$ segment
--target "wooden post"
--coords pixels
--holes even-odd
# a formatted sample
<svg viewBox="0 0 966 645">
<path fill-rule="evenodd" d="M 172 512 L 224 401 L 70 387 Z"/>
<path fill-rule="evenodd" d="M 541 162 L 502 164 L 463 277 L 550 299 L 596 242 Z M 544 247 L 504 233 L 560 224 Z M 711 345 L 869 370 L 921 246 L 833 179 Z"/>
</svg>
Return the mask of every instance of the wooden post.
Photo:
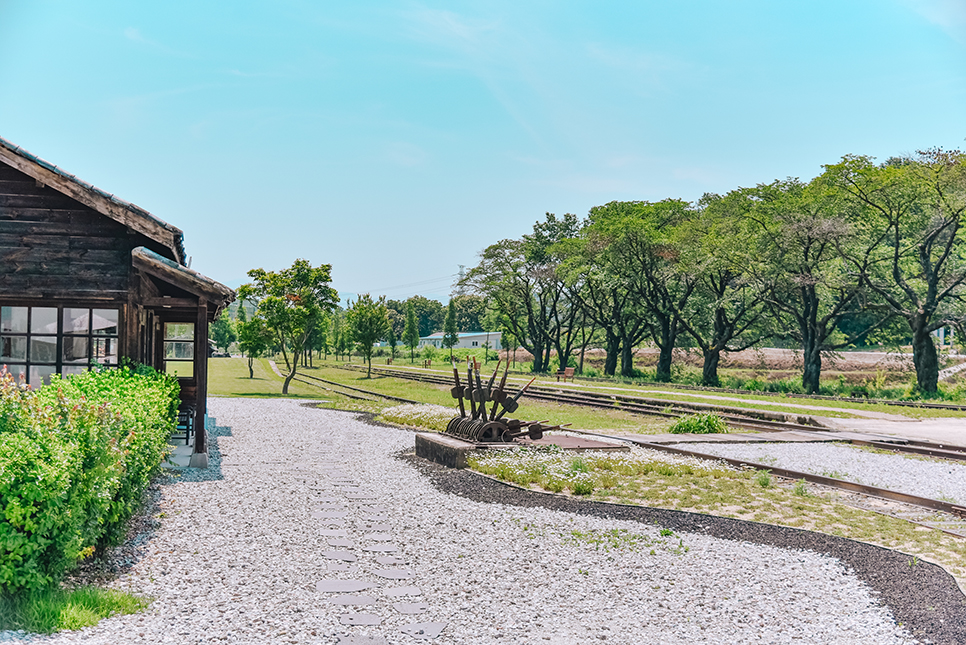
<svg viewBox="0 0 966 645">
<path fill-rule="evenodd" d="M 207 301 L 199 297 L 195 330 L 194 365 L 197 396 L 194 422 L 195 438 L 194 455 L 204 454 L 205 465 L 195 467 L 207 467 L 207 448 L 205 422 L 206 413 L 207 391 L 208 326 Z M 193 467 L 196 460 L 193 455 L 192 460 Z"/>
</svg>

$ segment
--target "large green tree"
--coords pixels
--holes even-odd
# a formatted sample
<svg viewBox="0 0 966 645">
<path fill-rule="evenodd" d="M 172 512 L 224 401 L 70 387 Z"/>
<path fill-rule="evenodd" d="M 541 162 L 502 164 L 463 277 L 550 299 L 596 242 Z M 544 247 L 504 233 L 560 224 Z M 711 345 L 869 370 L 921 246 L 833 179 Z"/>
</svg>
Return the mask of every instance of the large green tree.
<svg viewBox="0 0 966 645">
<path fill-rule="evenodd" d="M 871 253 L 881 242 L 881 236 L 869 235 L 852 225 L 843 195 L 821 177 L 807 183 L 792 179 L 762 185 L 747 191 L 755 206 L 745 215 L 759 226 L 757 253 L 762 259 L 759 280 L 773 319 L 776 337 L 793 339 L 802 350 L 803 370 L 802 381 L 805 392 L 814 393 L 819 391 L 823 355 L 847 346 L 882 323 L 888 316 L 876 316 L 849 336 L 842 335 L 840 322 L 868 310 L 869 291 L 865 284 Z"/>
<path fill-rule="evenodd" d="M 374 343 L 384 338 L 389 329 L 389 318 L 384 296 L 375 302 L 369 294 L 362 294 L 348 309 L 346 313 L 346 322 L 357 350 L 364 358 L 368 364 L 367 378 L 371 378 L 371 359 Z"/>
<path fill-rule="evenodd" d="M 456 326 L 459 332 L 478 332 L 485 331 L 483 327 L 486 311 L 486 305 L 484 300 L 481 296 L 474 294 L 454 295 L 451 301 L 454 305 Z"/>
<path fill-rule="evenodd" d="M 506 239 L 489 246 L 481 253 L 479 264 L 468 272 L 462 282 L 464 286 L 483 296 L 505 315 L 504 319 L 523 348 L 533 355 L 533 372 L 544 372 L 549 369 L 551 352 L 556 351 L 560 364 L 566 366 L 578 335 L 579 308 L 568 299 L 568 289 L 560 263 L 560 257 L 555 254 L 555 246 L 564 240 L 576 236 L 581 225 L 575 215 L 567 214 L 560 218 L 547 212 L 545 220 L 534 225 L 533 232 L 518 240 Z"/>
<path fill-rule="evenodd" d="M 418 324 L 419 337 L 423 337 L 428 336 L 438 331 L 442 331 L 446 312 L 444 305 L 438 301 L 429 299 L 418 295 L 412 297 L 407 300 L 407 304 L 411 304 L 414 308 Z"/>
<path fill-rule="evenodd" d="M 220 348 L 227 353 L 230 345 L 237 340 L 237 335 L 235 325 L 231 319 L 226 308 L 221 313 L 218 319 L 209 327 L 209 336 L 214 342 L 216 347 Z"/>
<path fill-rule="evenodd" d="M 403 343 L 410 350 L 411 358 L 411 363 L 414 362 L 414 351 L 419 342 L 420 338 L 414 304 L 411 302 L 406 302 L 406 314 L 405 325 L 403 333 Z"/>
<path fill-rule="evenodd" d="M 456 310 L 454 301 L 451 299 L 447 308 L 447 314 L 444 323 L 444 335 L 442 339 L 442 346 L 450 350 L 450 359 L 453 360 L 453 349 L 459 340 L 456 318 Z"/>
<path fill-rule="evenodd" d="M 253 282 L 242 285 L 239 290 L 240 299 L 256 303 L 256 318 L 262 320 L 281 348 L 288 372 L 283 384 L 282 394 L 287 394 L 290 383 L 296 373 L 298 361 L 315 326 L 320 323 L 325 313 L 332 310 L 338 301 L 338 293 L 330 286 L 331 276 L 331 265 L 312 266 L 307 260 L 297 259 L 290 268 L 279 271 L 267 271 L 261 268 L 249 270 L 248 274 Z M 287 349 L 292 351 L 292 360 L 289 360 Z"/>
<path fill-rule="evenodd" d="M 724 196 L 704 195 L 695 216 L 677 230 L 675 246 L 680 250 L 677 270 L 694 277 L 696 287 L 685 311 L 678 312 L 682 327 L 694 341 L 703 356 L 702 385 L 720 386 L 718 370 L 722 352 L 738 352 L 756 345 L 771 334 L 765 322 L 767 311 L 765 291 L 755 278 L 760 259 L 755 249 L 757 236 L 761 231 L 744 215 L 753 207 L 745 191 L 738 190 Z"/>
<path fill-rule="evenodd" d="M 935 392 L 938 387 L 939 362 L 932 332 L 946 325 L 955 324 L 966 278 L 966 155 L 959 151 L 932 150 L 921 151 L 914 157 L 891 159 L 877 166 L 868 156 L 846 156 L 840 163 L 826 166 L 826 177 L 843 188 L 861 210 L 855 218 L 858 227 L 871 239 L 883 238 L 884 242 L 869 251 L 873 261 L 870 267 L 863 266 L 864 258 L 853 253 L 846 255 L 856 271 L 862 271 L 868 287 L 882 300 L 889 311 L 906 321 L 910 331 L 918 386 L 922 392 Z"/>
</svg>

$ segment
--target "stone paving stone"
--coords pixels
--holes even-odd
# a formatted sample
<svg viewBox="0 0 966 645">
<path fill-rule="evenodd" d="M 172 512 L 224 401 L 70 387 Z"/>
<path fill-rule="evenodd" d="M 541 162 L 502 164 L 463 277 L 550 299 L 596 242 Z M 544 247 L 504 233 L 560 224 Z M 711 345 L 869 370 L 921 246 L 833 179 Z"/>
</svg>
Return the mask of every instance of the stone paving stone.
<svg viewBox="0 0 966 645">
<path fill-rule="evenodd" d="M 348 511 L 315 511 L 311 513 L 311 517 L 318 519 L 343 519 L 348 515 Z"/>
<path fill-rule="evenodd" d="M 426 622 L 427 623 L 417 623 L 410 625 L 401 628 L 401 631 L 417 639 L 430 639 L 438 637 L 448 623 Z"/>
<path fill-rule="evenodd" d="M 319 554 L 324 558 L 349 562 L 357 562 L 357 557 L 353 552 L 346 550 L 324 550 Z"/>
<path fill-rule="evenodd" d="M 359 606 L 375 604 L 377 599 L 371 595 L 349 594 L 348 594 L 331 597 L 327 602 L 333 604 L 350 606 Z"/>
<path fill-rule="evenodd" d="M 416 602 L 418 603 L 411 603 L 399 602 L 392 605 L 393 608 L 400 613 L 405 614 L 418 614 L 423 613 L 429 609 L 429 605 L 426 603 Z"/>
<path fill-rule="evenodd" d="M 398 551 L 398 547 L 387 543 L 381 543 L 379 544 L 371 545 L 363 548 L 364 551 L 375 552 L 382 552 L 389 553 Z"/>
<path fill-rule="evenodd" d="M 366 523 L 364 529 L 366 530 L 378 532 L 386 532 L 392 530 L 392 525 L 385 523 L 380 523 L 374 524 Z"/>
<path fill-rule="evenodd" d="M 376 558 L 376 563 L 386 566 L 401 565 L 406 563 L 406 560 L 397 557 L 389 556 L 380 556 Z"/>
<path fill-rule="evenodd" d="M 395 537 L 391 534 L 386 532 L 377 532 L 375 533 L 371 533 L 364 536 L 368 539 L 379 542 L 392 540 Z"/>
<path fill-rule="evenodd" d="M 359 492 L 346 493 L 345 497 L 349 499 L 358 500 L 372 500 L 379 499 L 377 495 L 371 493 Z"/>
<path fill-rule="evenodd" d="M 373 574 L 380 577 L 388 579 L 403 580 L 413 578 L 414 574 L 411 570 L 401 569 L 377 569 L 372 571 Z"/>
<path fill-rule="evenodd" d="M 352 548 L 356 545 L 353 541 L 346 539 L 336 538 L 327 540 L 327 542 L 330 546 L 346 548 Z"/>
<path fill-rule="evenodd" d="M 377 635 L 340 635 L 338 640 L 336 641 L 336 645 L 387 645 L 388 641 L 383 636 Z"/>
<path fill-rule="evenodd" d="M 362 625 L 373 626 L 381 624 L 383 619 L 375 614 L 363 613 L 357 613 L 355 614 L 345 614 L 340 616 L 340 623 L 346 625 Z"/>
<path fill-rule="evenodd" d="M 372 583 L 360 580 L 348 579 L 350 580 L 322 580 L 316 583 L 316 587 L 317 591 L 325 593 L 347 593 L 365 590 L 377 586 Z"/>
<path fill-rule="evenodd" d="M 422 592 L 420 588 L 415 586 L 400 586 L 402 587 L 386 588 L 382 591 L 388 596 L 393 597 L 416 596 L 422 595 Z"/>
<path fill-rule="evenodd" d="M 347 530 L 343 529 L 319 529 L 318 532 L 320 535 L 325 536 L 340 537 L 347 536 L 348 534 Z"/>
</svg>

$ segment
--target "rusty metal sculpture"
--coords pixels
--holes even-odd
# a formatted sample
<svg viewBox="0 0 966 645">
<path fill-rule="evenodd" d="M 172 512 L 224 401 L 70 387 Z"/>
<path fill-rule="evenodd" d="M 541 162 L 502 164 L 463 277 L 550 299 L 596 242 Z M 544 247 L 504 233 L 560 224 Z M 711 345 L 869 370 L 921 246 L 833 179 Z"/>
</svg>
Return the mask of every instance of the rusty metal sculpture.
<svg viewBox="0 0 966 645">
<path fill-rule="evenodd" d="M 470 441 L 491 443 L 498 442 L 506 443 L 527 435 L 532 440 L 542 439 L 544 432 L 563 427 L 545 425 L 546 421 L 525 421 L 504 418 L 504 414 L 512 414 L 519 408 L 519 400 L 535 380 L 534 378 L 511 397 L 506 393 L 506 383 L 509 365 L 505 369 L 499 385 L 494 389 L 494 384 L 499 370 L 500 360 L 485 387 L 478 368 L 467 367 L 467 382 L 465 386 L 461 383 L 459 369 L 453 364 L 454 386 L 451 390 L 452 396 L 457 399 L 460 415 L 451 419 L 447 426 L 446 433 Z M 464 400 L 469 401 L 470 414 L 467 416 Z M 488 413 L 487 403 L 491 404 Z"/>
</svg>

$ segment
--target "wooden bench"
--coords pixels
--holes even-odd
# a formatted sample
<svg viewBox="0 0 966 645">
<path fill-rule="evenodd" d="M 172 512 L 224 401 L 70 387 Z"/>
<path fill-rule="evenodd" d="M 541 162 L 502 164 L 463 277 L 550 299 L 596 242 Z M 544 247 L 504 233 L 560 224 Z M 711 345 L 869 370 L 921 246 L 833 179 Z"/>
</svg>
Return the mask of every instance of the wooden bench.
<svg viewBox="0 0 966 645">
<path fill-rule="evenodd" d="M 572 367 L 568 367 L 563 370 L 556 373 L 558 383 L 562 377 L 565 383 L 568 378 L 573 382 L 574 373 L 575 369 Z"/>
</svg>

